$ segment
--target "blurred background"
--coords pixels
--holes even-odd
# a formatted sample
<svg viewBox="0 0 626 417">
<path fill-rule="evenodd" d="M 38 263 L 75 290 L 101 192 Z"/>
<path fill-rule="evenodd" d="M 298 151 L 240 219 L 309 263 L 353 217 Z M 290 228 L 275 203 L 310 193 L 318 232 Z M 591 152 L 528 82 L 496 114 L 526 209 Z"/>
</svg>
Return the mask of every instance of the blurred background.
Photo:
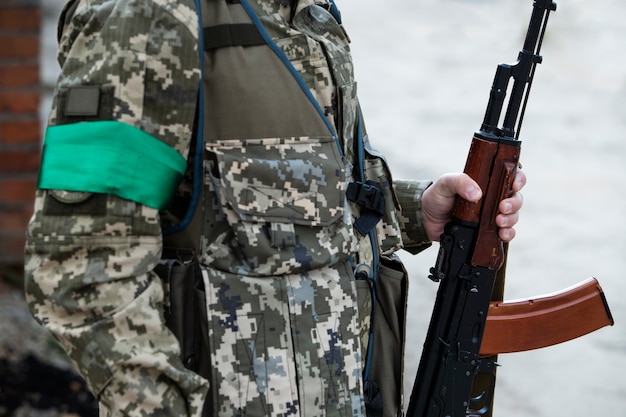
<svg viewBox="0 0 626 417">
<path fill-rule="evenodd" d="M 624 55 L 626 32 L 626 2 L 615 0 L 596 2 L 572 0 L 558 2 L 558 10 L 551 15 L 542 51 L 544 62 L 538 67 L 520 137 L 523 143 L 521 160 L 529 181 L 523 192 L 525 203 L 515 240 L 510 245 L 505 299 L 517 299 L 555 292 L 594 275 L 604 288 L 616 325 L 563 344 L 531 352 L 500 355 L 494 415 L 513 417 L 586 417 L 590 415 L 626 416 L 626 303 L 620 300 L 626 289 L 626 226 L 623 219 L 626 208 L 626 85 L 626 59 Z M 396 0 L 387 2 L 336 0 L 351 38 L 360 98 L 372 144 L 386 154 L 396 178 L 436 178 L 445 172 L 462 171 L 472 135 L 480 126 L 497 64 L 514 62 L 523 42 L 532 8 L 532 0 Z M 66 372 L 56 380 L 68 381 L 69 405 L 41 408 L 32 401 L 20 410 L 21 416 L 91 415 L 90 399 L 54 344 L 29 321 L 19 294 L 19 259 L 5 256 L 9 250 L 2 247 L 0 287 L 0 416 L 12 415 L 6 403 L 8 389 L 16 389 L 14 374 L 26 368 L 15 368 L 2 358 L 15 351 L 15 340 L 26 340 L 5 329 L 12 320 L 21 323 L 20 330 L 34 332 L 27 346 L 36 362 Z M 28 37 L 38 34 L 40 71 L 37 127 L 43 129 L 50 104 L 49 98 L 58 70 L 56 63 L 56 21 L 64 0 L 2 0 L 0 7 L 0 36 L 26 33 L 8 23 L 9 9 L 36 9 L 41 16 L 40 27 L 29 27 Z M 406 366 L 406 398 L 412 388 L 437 286 L 426 278 L 437 254 L 438 244 L 416 257 L 401 253 L 411 276 Z M 30 153 L 27 174 L 0 169 L 0 217 L 24 212 L 22 204 L 29 204 L 30 191 L 18 203 L 6 201 L 18 190 L 30 190 L 36 178 L 33 139 L 25 146 L 23 128 L 9 134 L 0 126 L 0 148 L 3 168 L 17 154 Z M 0 124 L 10 117 L 4 113 L 25 110 L 8 105 L 0 94 Z M 0 67 L 0 89 L 10 84 L 5 67 Z M 0 48 L 0 64 L 8 62 L 4 52 L 15 52 L 5 43 Z M 28 116 L 20 115 L 18 119 L 33 124 Z M 26 367 L 29 358 L 18 355 Z M 15 224 L 24 224 L 23 213 Z M 2 223 L 3 233 L 12 228 Z"/>
<path fill-rule="evenodd" d="M 626 223 L 626 57 L 626 1 L 612 0 L 591 3 L 583 0 L 559 0 L 556 13 L 551 13 L 542 50 L 543 63 L 538 66 L 520 136 L 522 144 L 521 161 L 529 182 L 523 191 L 525 201 L 515 240 L 510 244 L 505 299 L 517 299 L 555 292 L 595 275 L 604 289 L 616 323 L 584 337 L 552 347 L 529 352 L 500 355 L 494 410 L 494 416 L 521 417 L 547 417 L 626 416 L 626 304 L 622 298 L 626 291 Z M 360 98 L 372 144 L 387 155 L 395 178 L 436 178 L 446 172 L 463 170 L 473 132 L 480 128 L 497 64 L 514 62 L 523 44 L 533 4 L 532 0 L 398 0 L 385 2 L 337 0 L 351 40 Z M 417 256 L 401 253 L 411 276 L 405 381 L 407 397 L 413 384 L 437 286 L 426 277 L 434 263 L 439 245 Z"/>
<path fill-rule="evenodd" d="M 0 0 L 0 417 L 95 417 L 98 413 L 93 395 L 88 391 L 83 380 L 71 366 L 64 351 L 33 319 L 27 310 L 23 294 L 23 256 L 26 224 L 32 212 L 34 192 L 38 176 L 39 158 L 44 121 L 41 115 L 47 113 L 48 99 L 57 72 L 55 62 L 50 59 L 55 35 L 51 28 L 62 4 L 48 0 Z"/>
</svg>

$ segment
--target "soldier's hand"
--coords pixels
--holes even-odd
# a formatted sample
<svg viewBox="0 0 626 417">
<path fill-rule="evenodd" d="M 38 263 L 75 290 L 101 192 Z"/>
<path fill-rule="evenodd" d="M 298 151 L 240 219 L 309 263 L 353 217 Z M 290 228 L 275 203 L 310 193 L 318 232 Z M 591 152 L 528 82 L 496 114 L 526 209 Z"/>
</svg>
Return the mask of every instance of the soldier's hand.
<svg viewBox="0 0 626 417">
<path fill-rule="evenodd" d="M 482 197 L 482 192 L 477 183 L 464 173 L 454 173 L 444 175 L 434 182 L 424 193 L 422 199 L 422 216 L 425 229 L 430 240 L 438 241 L 446 223 L 451 220 L 452 212 L 456 194 L 471 202 L 476 202 Z M 520 192 L 526 182 L 526 176 L 519 168 L 512 187 L 513 191 L 512 196 L 501 201 L 499 205 L 499 213 L 496 218 L 496 223 L 499 227 L 499 236 L 505 243 L 515 238 L 515 226 L 519 219 L 519 211 L 523 204 L 523 198 Z"/>
</svg>

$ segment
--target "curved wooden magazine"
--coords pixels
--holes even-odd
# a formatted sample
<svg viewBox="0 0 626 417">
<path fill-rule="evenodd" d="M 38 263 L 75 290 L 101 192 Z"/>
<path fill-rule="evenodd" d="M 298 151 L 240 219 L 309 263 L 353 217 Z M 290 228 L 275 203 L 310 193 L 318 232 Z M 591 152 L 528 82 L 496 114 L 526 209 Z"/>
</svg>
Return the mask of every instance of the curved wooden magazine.
<svg viewBox="0 0 626 417">
<path fill-rule="evenodd" d="M 595 278 L 590 278 L 574 286 L 555 293 L 519 301 L 491 302 L 480 349 L 480 356 L 488 356 L 497 354 L 524 351 L 550 346 L 579 337 L 614 323 L 612 316 L 600 285 Z"/>
</svg>

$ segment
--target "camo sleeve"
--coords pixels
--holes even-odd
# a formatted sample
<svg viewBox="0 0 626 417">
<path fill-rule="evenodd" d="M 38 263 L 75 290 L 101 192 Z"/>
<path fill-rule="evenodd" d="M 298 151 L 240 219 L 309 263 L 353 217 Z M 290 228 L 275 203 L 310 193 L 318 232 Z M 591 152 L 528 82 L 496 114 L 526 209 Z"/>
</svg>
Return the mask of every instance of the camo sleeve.
<svg viewBox="0 0 626 417">
<path fill-rule="evenodd" d="M 401 207 L 398 217 L 402 233 L 403 246 L 405 250 L 413 254 L 417 254 L 431 245 L 423 226 L 421 211 L 421 200 L 423 192 L 432 184 L 432 181 L 408 180 L 394 180 L 394 188 Z"/>
<path fill-rule="evenodd" d="M 31 312 L 62 344 L 100 402 L 101 416 L 200 416 L 208 386 L 205 380 L 184 368 L 179 358 L 178 342 L 165 326 L 162 314 L 163 288 L 152 270 L 162 254 L 159 208 L 114 193 L 101 193 L 80 189 L 72 169 L 88 161 L 93 167 L 93 175 L 107 178 L 87 178 L 86 183 L 116 182 L 121 168 L 125 180 L 135 175 L 135 182 L 157 175 L 137 160 L 125 161 L 132 153 L 150 155 L 160 146 L 165 154 L 185 160 L 191 140 L 199 79 L 197 42 L 198 26 L 193 0 L 70 0 L 60 18 L 59 59 L 61 72 L 55 92 L 44 145 L 44 159 L 51 155 L 45 151 L 51 129 L 57 129 L 58 149 L 51 156 L 65 161 L 55 174 L 68 188 L 38 190 L 33 215 L 27 231 L 25 289 Z M 114 174 L 98 166 L 108 158 L 116 161 Z M 67 140 L 68 134 L 83 151 L 80 155 L 72 152 Z M 114 143 L 118 146 L 113 153 L 107 145 Z M 139 152 L 136 140 L 142 140 Z M 42 161 L 42 171 L 48 166 Z"/>
</svg>

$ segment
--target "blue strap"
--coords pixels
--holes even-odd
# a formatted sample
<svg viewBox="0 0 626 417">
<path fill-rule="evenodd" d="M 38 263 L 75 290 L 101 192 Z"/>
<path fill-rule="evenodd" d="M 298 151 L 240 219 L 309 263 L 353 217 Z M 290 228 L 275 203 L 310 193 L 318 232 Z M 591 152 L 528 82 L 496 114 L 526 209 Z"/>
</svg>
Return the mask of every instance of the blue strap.
<svg viewBox="0 0 626 417">
<path fill-rule="evenodd" d="M 244 9 L 252 21 L 258 29 L 260 34 L 264 38 L 266 43 L 282 62 L 295 79 L 299 86 L 316 110 L 335 140 L 338 149 L 341 156 L 344 157 L 344 151 L 338 136 L 323 110 L 311 92 L 298 71 L 293 65 L 287 56 L 273 40 L 271 36 L 267 31 L 252 7 L 247 0 L 241 0 L 241 4 Z"/>
<path fill-rule="evenodd" d="M 200 70 L 200 79 L 198 93 L 198 103 L 196 115 L 196 123 L 197 127 L 196 134 L 195 152 L 193 166 L 193 175 L 192 195 L 190 203 L 184 216 L 180 223 L 169 227 L 162 230 L 163 235 L 167 235 L 179 232 L 186 228 L 192 220 L 193 217 L 199 203 L 202 192 L 203 182 L 204 132 L 204 90 L 203 81 L 204 43 L 201 0 L 195 0 L 198 19 L 199 31 L 199 42 L 198 47 Z"/>
<path fill-rule="evenodd" d="M 342 24 L 341 12 L 340 11 L 336 5 L 334 1 L 335 0 L 330 0 L 330 12 L 333 16 L 337 22 L 337 23 Z"/>
<path fill-rule="evenodd" d="M 368 233 L 372 247 L 373 259 L 371 274 L 368 279 L 371 281 L 370 289 L 371 287 L 372 308 L 370 320 L 371 324 L 370 329 L 368 347 L 363 374 L 364 381 L 369 381 L 374 353 L 374 338 L 373 325 L 375 321 L 375 308 L 377 304 L 376 283 L 379 261 L 378 246 L 374 227 Z M 365 158 L 363 125 L 360 107 L 357 110 L 357 130 L 356 134 L 357 146 L 357 156 L 359 163 L 359 174 L 361 182 L 366 182 L 363 164 Z"/>
</svg>

